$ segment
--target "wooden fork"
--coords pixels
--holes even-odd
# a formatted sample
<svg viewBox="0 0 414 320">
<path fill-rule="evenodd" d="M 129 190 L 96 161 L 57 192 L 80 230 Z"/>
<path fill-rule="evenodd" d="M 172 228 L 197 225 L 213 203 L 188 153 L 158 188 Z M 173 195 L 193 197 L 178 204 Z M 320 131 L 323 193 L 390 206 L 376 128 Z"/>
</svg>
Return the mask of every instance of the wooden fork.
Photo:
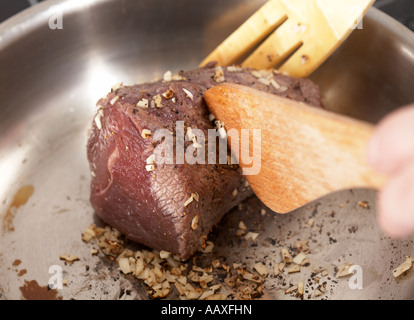
<svg viewBox="0 0 414 320">
<path fill-rule="evenodd" d="M 212 61 L 217 61 L 219 65 L 225 66 L 237 63 L 247 54 L 253 50 L 257 45 L 262 44 L 240 65 L 258 69 L 278 68 L 280 72 L 285 72 L 294 77 L 307 77 L 327 59 L 351 33 L 354 29 L 361 26 L 363 17 L 375 0 L 270 0 L 223 42 L 202 62 L 200 66 Z"/>
</svg>

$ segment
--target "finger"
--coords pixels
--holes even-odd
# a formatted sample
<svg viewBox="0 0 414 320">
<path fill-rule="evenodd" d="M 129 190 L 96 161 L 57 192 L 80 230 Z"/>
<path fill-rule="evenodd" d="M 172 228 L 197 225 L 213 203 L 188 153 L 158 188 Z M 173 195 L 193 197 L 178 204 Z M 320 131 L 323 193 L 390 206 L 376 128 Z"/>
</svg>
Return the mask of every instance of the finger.
<svg viewBox="0 0 414 320">
<path fill-rule="evenodd" d="M 394 237 L 407 237 L 414 233 L 414 160 L 395 175 L 379 193 L 378 208 L 378 221 L 380 226 L 387 235 Z"/>
<path fill-rule="evenodd" d="M 369 144 L 368 151 L 368 160 L 370 163 L 377 171 L 388 174 L 392 174 L 396 172 L 408 162 L 414 158 L 414 104 L 408 107 L 402 108 L 392 113 L 381 121 L 375 134 Z"/>
</svg>

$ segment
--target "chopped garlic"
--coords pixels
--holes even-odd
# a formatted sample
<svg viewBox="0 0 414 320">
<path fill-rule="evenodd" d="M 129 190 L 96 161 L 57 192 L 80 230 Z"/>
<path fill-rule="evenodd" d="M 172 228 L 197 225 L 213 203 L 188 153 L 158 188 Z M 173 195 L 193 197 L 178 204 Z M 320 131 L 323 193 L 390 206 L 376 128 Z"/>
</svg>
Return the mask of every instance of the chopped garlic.
<svg viewBox="0 0 414 320">
<path fill-rule="evenodd" d="M 268 85 L 266 86 L 270 85 L 271 81 L 270 83 L 270 80 L 263 78 L 259 78 L 258 81 L 265 85 Z"/>
<path fill-rule="evenodd" d="M 305 226 L 308 227 L 312 227 L 314 223 L 314 218 L 310 218 L 306 224 Z"/>
<path fill-rule="evenodd" d="M 150 100 L 143 98 L 139 101 L 138 100 L 137 107 L 144 108 L 148 108 L 149 106 L 149 101 Z"/>
<path fill-rule="evenodd" d="M 298 294 L 301 296 L 303 296 L 304 292 L 304 282 L 300 281 L 302 282 L 299 282 L 297 286 L 298 286 Z"/>
<path fill-rule="evenodd" d="M 189 291 L 191 290 L 185 291 L 185 295 L 187 299 L 193 300 L 194 298 L 194 300 L 199 298 L 200 297 L 202 293 L 198 291 L 195 291 L 195 288 L 194 291 Z"/>
<path fill-rule="evenodd" d="M 128 274 L 132 272 L 131 268 L 130 267 L 129 259 L 127 258 L 122 258 L 118 261 L 119 265 L 119 269 L 125 274 Z"/>
<path fill-rule="evenodd" d="M 198 226 L 198 222 L 200 217 L 199 215 L 196 215 L 192 220 L 191 226 L 193 230 L 196 230 Z"/>
<path fill-rule="evenodd" d="M 111 105 L 114 105 L 119 98 L 119 96 L 117 96 L 113 98 L 110 102 Z"/>
<path fill-rule="evenodd" d="M 160 258 L 165 259 L 169 258 L 171 255 L 171 253 L 166 251 L 161 250 L 160 253 Z"/>
<path fill-rule="evenodd" d="M 288 270 L 288 272 L 289 274 L 294 273 L 300 272 L 301 269 L 299 265 L 295 265 L 291 266 Z"/>
<path fill-rule="evenodd" d="M 212 253 L 214 248 L 214 243 L 210 241 L 207 241 L 207 244 L 205 248 L 204 249 L 200 248 L 199 251 L 203 253 Z"/>
<path fill-rule="evenodd" d="M 370 206 L 368 202 L 366 201 L 359 201 L 358 204 L 359 206 L 365 209 L 370 209 Z"/>
<path fill-rule="evenodd" d="M 308 245 L 309 240 L 300 240 L 295 242 L 294 247 L 300 251 L 301 252 L 305 252 L 305 253 L 309 251 L 310 249 Z"/>
<path fill-rule="evenodd" d="M 397 278 L 412 268 L 414 259 L 407 256 L 406 255 L 406 259 L 404 263 L 403 263 L 395 269 L 392 271 L 394 277 Z"/>
<path fill-rule="evenodd" d="M 227 133 L 224 127 L 222 127 L 218 129 L 218 132 L 221 139 L 225 139 L 227 137 Z"/>
<path fill-rule="evenodd" d="M 192 93 L 188 90 L 184 88 L 182 89 L 186 94 L 186 95 L 190 100 L 194 101 L 194 97 Z"/>
<path fill-rule="evenodd" d="M 63 260 L 64 260 L 68 262 L 73 262 L 79 260 L 79 258 L 77 256 L 68 254 L 62 254 L 61 256 L 60 254 L 60 259 Z"/>
<path fill-rule="evenodd" d="M 304 253 L 302 252 L 300 253 L 293 258 L 292 262 L 298 265 L 301 265 L 304 260 L 305 259 L 307 255 Z"/>
<path fill-rule="evenodd" d="M 222 82 L 226 81 L 225 80 L 223 69 L 221 67 L 217 67 L 213 78 L 214 78 L 214 79 L 217 83 Z"/>
<path fill-rule="evenodd" d="M 241 268 L 242 265 L 234 263 L 232 266 L 240 276 L 230 273 L 230 264 L 222 264 L 217 260 L 213 261 L 209 267 L 203 268 L 197 266 L 194 261 L 189 272 L 190 265 L 181 260 L 178 255 L 173 255 L 167 251 L 152 251 L 144 250 L 134 251 L 123 248 L 122 252 L 109 251 L 108 245 L 112 246 L 117 245 L 117 250 L 121 249 L 117 243 L 121 234 L 116 230 L 108 227 L 102 230 L 92 224 L 84 233 L 96 238 L 104 232 L 104 237 L 99 239 L 99 245 L 102 250 L 108 250 L 107 254 L 111 253 L 116 259 L 120 271 L 124 274 L 131 274 L 138 279 L 142 280 L 148 287 L 148 293 L 151 298 L 164 298 L 170 295 L 173 284 L 176 288 L 180 299 L 226 299 L 228 295 L 217 292 L 225 285 L 219 284 L 213 284 L 214 279 L 213 268 L 218 268 L 222 267 L 228 274 L 224 282 L 232 288 L 245 284 L 251 286 L 250 280 L 259 286 L 254 289 L 250 287 L 246 290 L 246 298 L 254 298 L 258 295 L 263 294 L 263 286 L 264 278 L 269 272 L 263 262 L 256 264 L 254 268 L 256 272 L 253 273 Z M 213 252 L 214 244 L 210 241 L 205 241 L 203 253 L 209 253 Z M 199 216 L 195 216 L 192 222 L 192 228 L 197 229 Z M 193 193 L 192 198 L 196 199 L 195 193 Z M 105 243 L 105 247 L 100 246 Z M 250 283 L 244 282 L 245 279 Z"/>
<path fill-rule="evenodd" d="M 258 79 L 262 77 L 262 74 L 258 71 L 255 70 L 250 73 L 255 77 L 258 78 Z"/>
<path fill-rule="evenodd" d="M 238 225 L 238 228 L 242 230 L 247 230 L 247 228 L 244 222 L 242 221 L 240 221 Z"/>
<path fill-rule="evenodd" d="M 184 206 L 185 207 L 186 207 L 193 202 L 194 198 L 192 194 L 190 197 L 190 198 L 185 201 Z"/>
<path fill-rule="evenodd" d="M 263 278 L 261 276 L 257 275 L 255 275 L 243 269 L 242 270 L 242 275 L 243 279 L 255 282 L 256 283 L 261 283 L 263 282 Z"/>
<path fill-rule="evenodd" d="M 351 274 L 350 267 L 351 269 L 352 264 L 350 263 L 346 263 L 338 267 L 338 272 L 336 274 L 336 278 L 345 277 Z"/>
<path fill-rule="evenodd" d="M 102 110 L 99 110 L 99 111 L 94 120 L 95 120 L 95 123 L 98 129 L 100 130 L 102 129 L 102 125 L 101 118 L 103 115 L 103 114 Z"/>
<path fill-rule="evenodd" d="M 198 203 L 199 199 L 199 195 L 196 191 L 195 193 L 192 193 L 191 195 L 195 201 L 196 200 Z"/>
<path fill-rule="evenodd" d="M 186 80 L 185 77 L 184 77 L 179 74 L 175 74 L 172 76 L 172 80 L 176 81 L 185 80 Z"/>
<path fill-rule="evenodd" d="M 259 73 L 260 73 L 262 78 L 269 79 L 273 77 L 273 73 L 272 69 L 268 69 L 266 70 L 260 70 Z"/>
<path fill-rule="evenodd" d="M 279 263 L 275 263 L 274 266 L 274 274 L 275 276 L 279 275 L 281 271 L 279 267 Z"/>
<path fill-rule="evenodd" d="M 270 273 L 269 272 L 265 265 L 262 264 L 264 263 L 258 262 L 260 263 L 256 263 L 253 268 L 257 271 L 260 275 L 265 277 L 266 276 Z"/>
<path fill-rule="evenodd" d="M 310 262 L 308 258 L 305 258 L 301 263 L 300 265 L 303 266 L 309 266 L 310 264 Z"/>
<path fill-rule="evenodd" d="M 270 82 L 273 87 L 278 90 L 282 87 L 273 79 L 271 79 Z"/>
<path fill-rule="evenodd" d="M 243 69 L 241 67 L 233 66 L 228 66 L 227 69 L 228 72 L 241 72 Z"/>
<path fill-rule="evenodd" d="M 214 290 L 211 290 L 203 292 L 201 296 L 200 295 L 199 300 L 205 300 L 210 297 L 214 295 Z"/>
<path fill-rule="evenodd" d="M 172 99 L 174 96 L 174 90 L 173 92 L 170 88 L 170 90 L 168 90 L 164 93 L 161 95 L 166 99 Z"/>
<path fill-rule="evenodd" d="M 244 238 L 246 239 L 244 240 L 251 240 L 255 241 L 258 238 L 259 234 L 260 233 L 248 232 Z"/>
<path fill-rule="evenodd" d="M 224 122 L 219 121 L 221 120 L 216 120 L 215 123 L 216 128 L 219 129 L 223 127 L 225 127 L 225 126 Z"/>
<path fill-rule="evenodd" d="M 286 248 L 282 248 L 281 251 L 282 258 L 285 263 L 291 263 L 292 261 L 292 259 L 291 254 L 290 254 L 288 249 Z"/>
<path fill-rule="evenodd" d="M 292 286 L 285 291 L 285 294 L 290 294 L 296 291 L 297 291 L 298 287 L 297 285 L 293 286 Z"/>
<path fill-rule="evenodd" d="M 163 106 L 161 102 L 162 100 L 161 95 L 159 94 L 155 96 L 153 102 L 154 100 L 155 105 L 157 108 L 161 108 Z"/>
<path fill-rule="evenodd" d="M 167 73 L 166 71 L 163 77 L 164 81 L 168 81 L 167 82 L 174 80 L 172 78 L 172 73 L 171 71 L 167 71 Z"/>
<path fill-rule="evenodd" d="M 146 139 L 152 136 L 152 134 L 151 130 L 147 129 L 143 129 L 141 135 L 144 139 Z"/>
<path fill-rule="evenodd" d="M 236 233 L 234 234 L 238 237 L 241 237 L 246 234 L 246 231 L 242 229 L 237 229 Z"/>
<path fill-rule="evenodd" d="M 240 268 L 242 265 L 241 263 L 233 263 L 233 268 L 236 269 Z"/>
</svg>

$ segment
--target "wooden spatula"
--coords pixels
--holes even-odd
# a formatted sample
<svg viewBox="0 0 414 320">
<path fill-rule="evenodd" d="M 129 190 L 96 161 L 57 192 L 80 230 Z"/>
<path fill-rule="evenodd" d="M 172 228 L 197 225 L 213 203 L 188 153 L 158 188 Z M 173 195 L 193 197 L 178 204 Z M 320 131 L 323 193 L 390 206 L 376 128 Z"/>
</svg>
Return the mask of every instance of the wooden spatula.
<svg viewBox="0 0 414 320">
<path fill-rule="evenodd" d="M 246 176 L 255 194 L 272 210 L 279 213 L 287 213 L 331 192 L 351 188 L 365 187 L 377 189 L 384 185 L 385 177 L 373 171 L 366 163 L 366 152 L 367 144 L 374 131 L 373 125 L 294 101 L 235 84 L 224 84 L 208 90 L 204 96 L 210 110 L 220 121 L 224 122 L 227 131 L 235 128 L 239 132 L 243 129 L 250 129 L 249 144 L 242 143 L 238 154 L 234 154 L 243 169 L 249 167 L 251 161 L 244 163 L 241 155 L 244 148 L 249 148 L 250 155 L 254 155 L 254 144 L 260 144 L 260 157 L 252 160 L 261 163 L 260 174 Z M 260 129 L 261 139 L 253 138 L 253 129 Z M 240 139 L 228 139 L 229 144 L 240 143 Z"/>
<path fill-rule="evenodd" d="M 254 49 L 267 37 L 265 41 L 243 62 L 241 66 L 262 69 L 274 67 L 284 62 L 279 70 L 295 77 L 306 77 L 319 67 L 350 34 L 359 24 L 362 18 L 375 0 L 270 0 L 223 42 L 202 62 L 200 66 L 215 60 L 221 66 L 231 65 L 237 62 Z"/>
</svg>

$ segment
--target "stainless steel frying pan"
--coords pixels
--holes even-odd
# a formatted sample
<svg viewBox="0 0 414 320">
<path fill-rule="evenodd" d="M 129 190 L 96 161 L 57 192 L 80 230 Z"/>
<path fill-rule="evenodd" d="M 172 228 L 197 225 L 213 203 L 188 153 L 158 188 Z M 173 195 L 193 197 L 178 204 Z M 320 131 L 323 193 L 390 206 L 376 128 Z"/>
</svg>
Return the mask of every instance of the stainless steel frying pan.
<svg viewBox="0 0 414 320">
<path fill-rule="evenodd" d="M 116 298 L 147 299 L 145 287 L 137 281 L 121 276 L 114 266 L 106 260 L 89 254 L 91 247 L 81 241 L 81 232 L 96 219 L 88 201 L 90 176 L 85 151 L 87 133 L 95 108 L 95 102 L 116 83 L 132 84 L 161 77 L 166 70 L 177 71 L 196 67 L 203 57 L 262 4 L 264 0 L 174 0 L 67 0 L 44 2 L 19 14 L 0 25 L 0 290 L 0 299 L 20 299 L 25 281 L 36 280 L 39 286 L 46 286 L 51 275 L 50 266 L 59 266 L 69 283 L 57 293 L 63 299 L 111 299 Z M 260 203 L 255 197 L 229 214 L 211 236 L 216 245 L 213 257 L 230 262 L 242 262 L 251 268 L 256 261 L 263 261 L 270 269 L 280 258 L 280 247 L 293 245 L 296 240 L 310 239 L 310 266 L 297 274 L 266 278 L 264 299 L 292 299 L 283 292 L 289 285 L 305 280 L 307 293 L 304 299 L 314 299 L 314 288 L 309 280 L 312 268 L 323 267 L 329 269 L 328 292 L 316 299 L 413 299 L 414 270 L 396 281 L 390 271 L 404 261 L 404 255 L 414 255 L 414 239 L 396 240 L 386 237 L 377 226 L 375 215 L 375 192 L 370 190 L 346 190 L 318 200 L 285 217 L 269 212 L 262 217 Z M 414 35 L 396 21 L 375 9 L 371 9 L 363 24 L 363 29 L 355 31 L 349 39 L 312 77 L 321 86 L 326 107 L 331 110 L 374 122 L 395 108 L 414 101 Z M 348 278 L 336 280 L 335 269 L 345 261 L 360 266 L 363 273 L 363 289 L 352 289 Z M 239 220 L 243 220 L 250 230 L 259 232 L 259 237 L 254 244 L 235 239 L 234 233 Z M 70 266 L 58 259 L 64 253 L 76 254 L 81 260 Z M 313 227 L 305 226 L 311 217 L 315 219 Z M 367 200 L 369 208 L 359 205 Z M 129 294 L 119 295 L 128 289 Z"/>
</svg>

